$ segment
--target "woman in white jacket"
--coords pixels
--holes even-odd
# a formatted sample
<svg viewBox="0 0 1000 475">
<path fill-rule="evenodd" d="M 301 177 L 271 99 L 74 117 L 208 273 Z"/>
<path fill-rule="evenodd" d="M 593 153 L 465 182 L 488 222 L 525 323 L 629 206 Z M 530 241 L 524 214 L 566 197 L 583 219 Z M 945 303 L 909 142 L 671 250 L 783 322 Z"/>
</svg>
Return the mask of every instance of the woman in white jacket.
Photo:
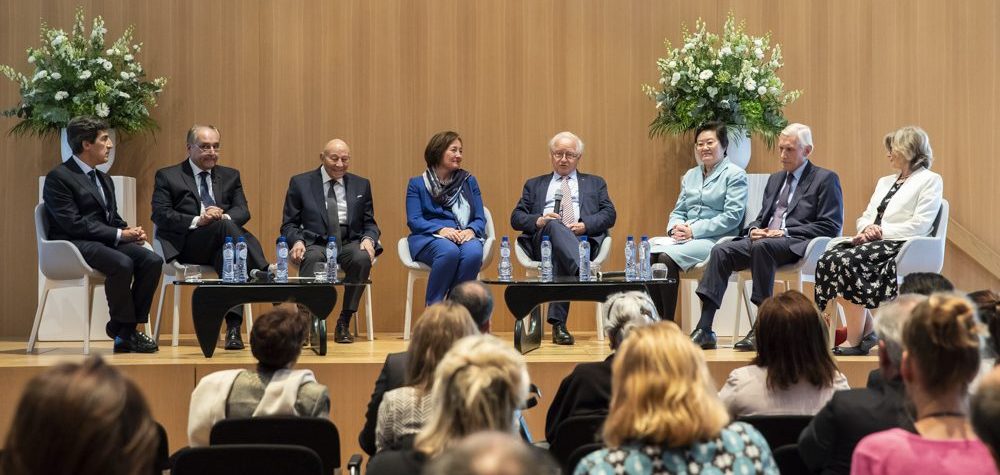
<svg viewBox="0 0 1000 475">
<path fill-rule="evenodd" d="M 897 294 L 896 256 L 907 239 L 929 235 L 941 207 L 943 184 L 941 176 L 929 170 L 934 159 L 928 135 L 920 127 L 907 126 L 885 136 L 885 144 L 890 165 L 899 172 L 879 179 L 868 206 L 857 222 L 857 235 L 833 241 L 819 261 L 816 270 L 815 303 L 824 312 L 828 303 L 839 295 L 850 302 L 847 311 L 847 346 L 834 348 L 836 355 L 865 355 L 877 343 L 871 313 L 864 310 L 877 308 L 881 302 L 894 299 Z"/>
</svg>

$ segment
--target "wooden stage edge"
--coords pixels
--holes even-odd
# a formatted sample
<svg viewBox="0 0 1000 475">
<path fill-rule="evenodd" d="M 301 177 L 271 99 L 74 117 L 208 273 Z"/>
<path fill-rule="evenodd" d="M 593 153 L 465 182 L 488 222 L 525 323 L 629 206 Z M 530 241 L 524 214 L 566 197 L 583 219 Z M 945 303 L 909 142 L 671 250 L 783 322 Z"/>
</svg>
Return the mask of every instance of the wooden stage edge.
<svg viewBox="0 0 1000 475">
<path fill-rule="evenodd" d="M 249 349 L 233 351 L 217 350 L 213 358 L 204 358 L 193 335 L 182 335 L 179 346 L 171 347 L 167 339 L 158 353 L 152 355 L 112 354 L 110 342 L 91 342 L 91 354 L 101 355 L 133 379 L 142 389 L 152 409 L 153 415 L 168 430 L 171 452 L 187 445 L 186 427 L 190 394 L 198 380 L 206 374 L 219 370 L 238 367 L 253 368 L 255 362 Z M 361 452 L 356 437 L 363 426 L 365 412 L 375 380 L 388 353 L 403 351 L 407 347 L 400 334 L 378 333 L 375 341 L 368 341 L 363 334 L 351 345 L 330 344 L 328 355 L 320 357 L 305 347 L 297 367 L 312 369 L 319 382 L 329 386 L 331 400 L 331 417 L 340 431 L 343 457 Z M 577 344 L 565 348 L 544 340 L 542 347 L 526 356 L 531 379 L 542 390 L 539 405 L 524 413 L 535 438 L 544 439 L 544 420 L 550 402 L 560 382 L 577 363 L 603 360 L 611 353 L 606 341 L 598 341 L 594 332 L 576 332 Z M 39 342 L 34 354 L 25 354 L 25 341 L 0 341 L 0 381 L 5 381 L 0 397 L 0 437 L 6 438 L 20 394 L 28 380 L 46 368 L 63 361 L 78 361 L 83 359 L 81 342 Z M 720 387 L 733 369 L 748 364 L 754 354 L 737 352 L 728 347 L 704 352 L 715 383 Z M 837 363 L 853 387 L 864 387 L 869 371 L 877 367 L 877 356 L 838 358 Z M 499 338 L 511 343 L 512 333 L 498 333 Z"/>
</svg>

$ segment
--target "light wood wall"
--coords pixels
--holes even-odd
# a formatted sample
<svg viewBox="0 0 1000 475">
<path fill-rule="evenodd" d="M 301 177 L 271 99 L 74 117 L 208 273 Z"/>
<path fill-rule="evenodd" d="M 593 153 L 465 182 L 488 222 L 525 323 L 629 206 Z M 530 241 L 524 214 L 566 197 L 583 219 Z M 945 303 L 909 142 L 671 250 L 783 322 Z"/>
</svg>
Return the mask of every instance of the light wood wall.
<svg viewBox="0 0 1000 475">
<path fill-rule="evenodd" d="M 495 213 L 498 233 L 514 236 L 507 219 L 526 178 L 550 171 L 545 143 L 556 131 L 573 130 L 588 144 L 580 169 L 605 176 L 619 215 L 615 235 L 660 233 L 675 199 L 680 175 L 691 166 L 690 137 L 649 139 L 646 128 L 655 111 L 639 85 L 657 81 L 655 59 L 663 53 L 662 40 L 680 41 L 682 25 L 704 17 L 717 32 L 730 9 L 755 33 L 770 31 L 783 47 L 786 65 L 781 75 L 789 87 L 804 89 L 802 98 L 786 110 L 789 119 L 812 125 L 816 142 L 815 163 L 839 172 L 844 186 L 849 231 L 869 198 L 875 179 L 890 172 L 881 147 L 881 135 L 902 125 L 919 124 L 930 133 L 954 218 L 995 249 L 1000 249 L 1000 228 L 994 219 L 1000 194 L 991 152 L 998 146 L 1000 66 L 998 58 L 1000 6 L 992 0 L 825 1 L 821 0 L 602 1 L 538 0 L 483 1 L 313 0 L 304 1 L 176 0 L 166 1 L 82 0 L 88 15 L 104 14 L 112 36 L 131 23 L 146 46 L 140 59 L 148 72 L 170 78 L 154 116 L 162 128 L 155 134 L 121 142 L 113 173 L 137 177 L 139 223 L 149 229 L 153 172 L 184 159 L 183 136 L 192 123 L 212 123 L 222 130 L 222 163 L 241 169 L 253 216 L 248 228 L 265 242 L 272 242 L 279 228 L 282 202 L 289 177 L 318 165 L 318 153 L 329 138 L 342 137 L 353 147 L 352 171 L 370 177 L 386 252 L 373 271 L 377 331 L 400 331 L 406 278 L 395 252 L 396 241 L 407 234 L 403 209 L 405 179 L 422 171 L 422 149 L 432 133 L 449 128 L 461 132 L 465 142 L 465 166 L 479 178 L 487 206 Z M 0 138 L 0 195 L 7 210 L 1 218 L 0 335 L 26 337 L 37 301 L 31 210 L 37 195 L 35 178 L 57 164 L 56 140 Z M 27 70 L 24 48 L 37 44 L 39 19 L 69 29 L 76 2 L 0 0 L 0 62 Z M 965 289 L 1000 288 L 1000 282 L 950 245 L 944 273 Z M 751 172 L 769 172 L 778 168 L 774 154 L 755 141 Z M 593 329 L 592 305 L 577 305 L 570 329 Z M 0 106 L 17 102 L 15 85 L 0 81 Z M 501 307 L 494 326 L 509 331 L 512 321 Z M 608 267 L 620 268 L 623 260 L 616 248 Z M 423 285 L 418 283 L 416 302 L 422 307 Z M 0 118 L 0 129 L 8 129 L 15 121 Z"/>
</svg>

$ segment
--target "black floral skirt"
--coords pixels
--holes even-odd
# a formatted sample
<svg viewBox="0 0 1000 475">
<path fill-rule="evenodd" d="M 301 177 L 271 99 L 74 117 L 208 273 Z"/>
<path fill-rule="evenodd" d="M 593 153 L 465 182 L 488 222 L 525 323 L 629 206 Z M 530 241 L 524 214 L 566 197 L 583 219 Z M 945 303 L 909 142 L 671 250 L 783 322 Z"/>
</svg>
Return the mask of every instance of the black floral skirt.
<svg viewBox="0 0 1000 475">
<path fill-rule="evenodd" d="M 894 241 L 880 240 L 855 246 L 849 242 L 841 243 L 827 250 L 817 263 L 814 300 L 818 307 L 825 310 L 829 301 L 835 299 L 838 294 L 850 301 L 869 309 L 875 309 L 882 302 L 894 299 L 897 294 L 897 271 L 895 258 L 905 241 Z"/>
</svg>

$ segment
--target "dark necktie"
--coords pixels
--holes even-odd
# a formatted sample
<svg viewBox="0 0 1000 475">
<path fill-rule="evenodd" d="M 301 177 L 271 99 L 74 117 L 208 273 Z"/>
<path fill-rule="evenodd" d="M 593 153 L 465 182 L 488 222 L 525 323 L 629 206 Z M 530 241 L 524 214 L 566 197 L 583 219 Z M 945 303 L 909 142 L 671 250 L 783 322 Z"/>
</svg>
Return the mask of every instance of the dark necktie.
<svg viewBox="0 0 1000 475">
<path fill-rule="evenodd" d="M 105 211 L 106 217 L 110 223 L 111 215 L 110 211 L 108 207 L 107 199 L 104 194 L 103 189 L 99 184 L 97 175 L 95 170 L 91 170 L 88 174 L 91 179 L 91 181 L 95 188 L 100 199 L 100 202 Z"/>
<path fill-rule="evenodd" d="M 781 229 L 784 215 L 788 207 L 789 197 L 790 191 L 794 177 L 793 173 L 788 173 L 784 186 L 781 192 L 775 209 L 770 220 L 768 228 L 772 230 L 776 230 Z"/>
<path fill-rule="evenodd" d="M 337 201 L 335 190 L 337 184 L 337 180 L 331 180 L 326 199 L 327 203 L 328 219 L 328 236 L 337 238 L 338 246 L 342 246 L 343 245 L 339 220 L 339 207 Z"/>
<path fill-rule="evenodd" d="M 205 207 L 216 206 L 216 203 L 211 194 L 209 186 L 210 174 L 208 171 L 203 171 L 199 173 L 200 181 L 200 187 L 201 201 Z"/>
</svg>

